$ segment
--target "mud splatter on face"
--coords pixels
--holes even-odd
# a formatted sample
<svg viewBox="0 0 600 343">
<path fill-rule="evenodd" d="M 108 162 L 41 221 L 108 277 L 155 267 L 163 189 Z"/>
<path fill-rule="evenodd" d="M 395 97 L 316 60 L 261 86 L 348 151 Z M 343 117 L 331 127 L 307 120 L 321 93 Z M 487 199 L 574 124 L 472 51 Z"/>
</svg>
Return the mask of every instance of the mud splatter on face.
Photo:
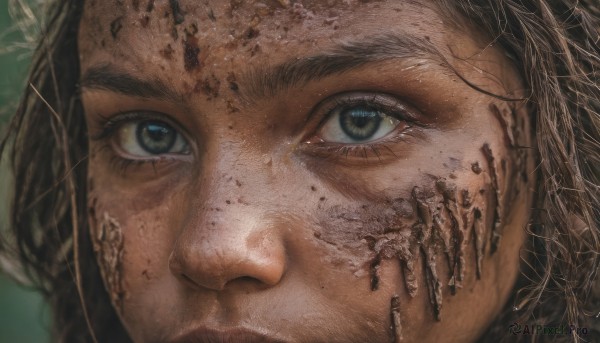
<svg viewBox="0 0 600 343">
<path fill-rule="evenodd" d="M 447 284 L 453 295 L 461 287 L 467 271 L 466 251 L 473 241 L 472 248 L 476 251 L 477 267 L 477 275 L 481 276 L 481 263 L 486 240 L 484 211 L 490 200 L 486 192 L 478 192 L 481 187 L 488 189 L 492 187 L 483 174 L 480 182 L 468 189 L 461 189 L 453 182 L 446 178 L 435 177 L 428 183 L 413 188 L 410 199 L 399 198 L 383 201 L 376 205 L 363 205 L 358 209 L 346 209 L 336 206 L 328 209 L 328 217 L 321 222 L 325 229 L 317 238 L 329 242 L 347 242 L 342 245 L 354 247 L 350 241 L 359 242 L 366 242 L 374 257 L 368 263 L 371 290 L 376 291 L 379 286 L 379 266 L 384 259 L 397 259 L 401 267 L 407 292 L 412 297 L 416 296 L 419 288 L 416 275 L 418 259 L 422 258 L 427 292 L 436 319 L 441 320 L 443 280 L 448 280 Z M 440 275 L 438 264 L 440 260 L 446 261 L 449 275 Z"/>
<path fill-rule="evenodd" d="M 184 13 L 181 8 L 178 0 L 169 0 L 169 5 L 171 9 L 175 25 L 179 25 L 185 21 L 185 18 Z"/>
<path fill-rule="evenodd" d="M 482 148 L 482 151 L 487 161 L 494 195 L 496 204 L 494 214 L 491 243 L 491 251 L 492 253 L 496 251 L 498 247 L 501 235 L 502 224 L 501 219 L 504 211 L 501 191 L 499 187 L 498 175 L 494 156 L 489 144 L 485 143 Z"/>
<path fill-rule="evenodd" d="M 104 212 L 101 218 L 96 218 L 93 208 L 90 211 L 90 217 L 92 221 L 92 238 L 93 248 L 96 255 L 102 277 L 108 292 L 115 308 L 122 312 L 123 308 L 123 300 L 126 294 L 123 286 L 122 277 L 123 243 L 123 237 L 121 228 L 118 222 L 113 218 L 109 216 L 107 212 Z"/>
<path fill-rule="evenodd" d="M 187 35 L 185 40 L 183 42 L 184 48 L 183 57 L 184 65 L 184 69 L 188 72 L 200 68 L 200 61 L 198 57 L 201 49 L 199 47 L 197 38 L 191 35 Z"/>
<path fill-rule="evenodd" d="M 393 342 L 397 343 L 402 341 L 402 329 L 400 311 L 400 300 L 398 295 L 394 295 L 391 299 L 391 318 L 392 326 Z"/>
<path fill-rule="evenodd" d="M 498 250 L 502 233 L 502 229 L 503 225 L 502 220 L 506 214 L 506 210 L 519 194 L 521 189 L 528 181 L 526 166 L 528 162 L 529 154 L 525 141 L 526 137 L 523 131 L 525 128 L 525 119 L 519 115 L 516 105 L 506 106 L 502 108 L 495 104 L 490 104 L 490 110 L 502 127 L 505 144 L 508 148 L 508 159 L 502 158 L 498 160 L 489 144 L 484 144 L 481 150 L 487 162 L 492 185 L 494 191 L 496 203 L 494 218 L 494 225 L 492 230 L 491 249 L 491 254 Z M 514 180 L 510 184 L 506 180 Z"/>
<path fill-rule="evenodd" d="M 149 0 L 146 6 L 146 12 L 150 13 L 151 12 L 154 10 L 154 6 L 155 0 Z"/>
<path fill-rule="evenodd" d="M 122 28 L 123 26 L 122 22 L 123 20 L 123 16 L 119 16 L 119 17 L 113 20 L 110 24 L 110 28 L 111 36 L 115 39 L 117 38 L 118 34 Z"/>
</svg>

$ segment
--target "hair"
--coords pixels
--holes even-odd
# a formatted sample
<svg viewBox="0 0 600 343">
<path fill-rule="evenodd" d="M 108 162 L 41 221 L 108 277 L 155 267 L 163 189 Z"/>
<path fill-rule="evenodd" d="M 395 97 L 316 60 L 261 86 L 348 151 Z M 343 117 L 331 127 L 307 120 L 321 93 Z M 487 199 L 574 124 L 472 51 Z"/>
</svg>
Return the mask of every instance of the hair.
<svg viewBox="0 0 600 343">
<path fill-rule="evenodd" d="M 493 42 L 514 57 L 514 63 L 524 80 L 535 133 L 537 164 L 536 200 L 528 228 L 527 255 L 523 260 L 521 275 L 505 308 L 480 341 L 507 339 L 508 326 L 514 322 L 544 325 L 565 324 L 588 329 L 589 334 L 580 338 L 575 330 L 571 336 L 510 336 L 511 341 L 575 340 L 588 339 L 596 331 L 593 315 L 600 310 L 600 294 L 593 291 L 600 259 L 600 81 L 600 6 L 589 0 L 472 0 L 458 1 L 436 0 L 447 11 L 446 16 L 455 23 L 466 22 L 487 31 Z M 28 82 L 6 136 L 0 144 L 0 155 L 8 156 L 14 175 L 10 229 L 14 244 L 0 244 L 0 250 L 14 255 L 29 278 L 51 304 L 54 321 L 52 338 L 60 342 L 126 342 L 130 341 L 105 291 L 88 234 L 86 181 L 88 149 L 86 127 L 78 90 L 79 72 L 77 36 L 84 0 L 55 0 L 47 7 L 45 28 L 33 57 Z"/>
</svg>

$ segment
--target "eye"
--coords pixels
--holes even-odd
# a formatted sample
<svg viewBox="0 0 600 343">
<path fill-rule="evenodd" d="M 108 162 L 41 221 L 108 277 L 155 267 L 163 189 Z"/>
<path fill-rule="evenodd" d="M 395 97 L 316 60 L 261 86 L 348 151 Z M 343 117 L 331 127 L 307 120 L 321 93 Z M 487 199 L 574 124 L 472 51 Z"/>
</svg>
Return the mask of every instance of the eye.
<svg viewBox="0 0 600 343">
<path fill-rule="evenodd" d="M 174 154 L 189 154 L 189 147 L 187 142 L 184 138 L 178 131 L 168 124 L 159 120 L 141 120 L 139 121 L 133 121 L 122 124 L 118 129 L 116 137 L 116 143 L 122 151 L 134 157 L 151 157 L 159 155 Z"/>
<path fill-rule="evenodd" d="M 374 141 L 383 137 L 393 131 L 396 126 L 400 123 L 400 120 L 392 117 L 372 106 L 366 105 L 351 105 L 334 109 L 331 113 L 330 117 L 320 130 L 320 137 L 325 141 L 335 143 L 362 143 Z"/>
<path fill-rule="evenodd" d="M 399 128 L 404 129 L 409 127 L 408 123 L 414 121 L 413 114 L 408 108 L 400 103 L 395 97 L 385 94 L 354 93 L 340 95 L 326 102 L 326 113 L 325 119 L 315 137 L 310 141 L 317 141 L 329 143 L 352 144 L 363 144 L 377 141 L 387 136 Z"/>
</svg>

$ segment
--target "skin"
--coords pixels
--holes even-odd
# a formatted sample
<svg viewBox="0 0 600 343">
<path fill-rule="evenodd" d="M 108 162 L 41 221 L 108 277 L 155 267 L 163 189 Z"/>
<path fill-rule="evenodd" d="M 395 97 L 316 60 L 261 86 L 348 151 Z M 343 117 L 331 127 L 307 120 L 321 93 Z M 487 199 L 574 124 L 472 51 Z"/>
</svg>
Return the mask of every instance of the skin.
<svg viewBox="0 0 600 343">
<path fill-rule="evenodd" d="M 175 16 L 169 1 L 142 2 L 87 1 L 79 33 L 83 101 L 90 135 L 89 182 L 90 229 L 105 284 L 120 317 L 134 342 L 170 341 L 197 328 L 215 330 L 248 329 L 285 342 L 366 342 L 415 341 L 466 342 L 475 340 L 504 305 L 518 274 L 519 255 L 531 201 L 529 183 L 514 175 L 533 173 L 532 158 L 514 152 L 505 136 L 520 131 L 518 145 L 531 146 L 526 109 L 484 94 L 466 85 L 448 65 L 476 86 L 496 94 L 518 98 L 521 83 L 508 58 L 496 47 L 485 47 L 490 40 L 449 25 L 429 2 L 304 2 L 304 6 L 275 2 L 179 1 Z M 367 42 L 383 34 L 420 38 L 438 52 L 406 53 L 271 92 L 258 90 L 252 77 L 284 63 L 320 54 L 348 42 Z M 385 96 L 411 118 L 402 118 L 391 132 L 373 142 L 351 144 L 331 142 L 325 126 L 330 108 L 350 93 L 371 102 Z M 426 205 L 419 207 L 417 191 L 431 192 L 434 203 L 443 204 L 441 234 L 456 239 L 451 222 L 451 204 L 438 185 L 441 178 L 473 196 L 472 206 L 457 206 L 460 218 L 473 221 L 473 206 L 482 211 L 483 253 L 478 278 L 472 223 L 464 225 L 465 247 L 450 246 L 451 258 L 437 240 L 418 242 L 416 237 L 423 228 Z M 153 111 L 152 119 L 166 122 L 178 130 L 189 144 L 189 150 L 141 158 L 125 151 L 120 134 L 132 121 L 119 121 L 107 135 L 107 119 L 117 120 L 127 113 Z M 149 94 L 140 97 L 106 84 L 106 73 L 90 81 L 90 70 L 125 73 L 173 92 L 171 99 Z M 442 301 L 438 317 L 428 290 L 427 270 L 436 272 Z M 458 260 L 458 250 L 462 251 L 464 277 L 454 295 L 449 284 Z M 385 252 L 373 242 L 403 236 L 412 237 Z M 490 253 L 493 221 L 500 220 L 501 238 L 497 251 Z M 494 115 L 494 107 L 517 118 L 518 126 L 504 128 L 502 118 Z M 373 290 L 373 260 L 382 260 L 376 270 L 377 288 Z M 491 164 L 481 148 L 487 144 L 495 158 Z M 392 205 L 394 199 L 405 199 L 401 207 Z M 495 182 L 491 165 L 498 169 Z M 413 276 L 412 289 L 406 277 Z"/>
</svg>

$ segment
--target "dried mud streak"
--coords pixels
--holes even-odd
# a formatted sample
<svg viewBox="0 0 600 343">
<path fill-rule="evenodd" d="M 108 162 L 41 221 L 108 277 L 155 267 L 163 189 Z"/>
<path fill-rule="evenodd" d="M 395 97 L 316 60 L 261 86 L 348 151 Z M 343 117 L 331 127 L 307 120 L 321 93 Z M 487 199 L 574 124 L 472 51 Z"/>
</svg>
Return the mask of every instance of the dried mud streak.
<svg viewBox="0 0 600 343">
<path fill-rule="evenodd" d="M 393 342 L 397 343 L 403 340 L 402 333 L 402 329 L 400 311 L 400 300 L 398 295 L 394 295 L 391 299 L 391 320 L 392 326 Z"/>
<path fill-rule="evenodd" d="M 478 279 L 481 279 L 482 273 L 482 264 L 485 251 L 485 220 L 480 209 L 476 207 L 473 211 L 473 231 L 475 248 L 476 256 L 476 274 Z"/>
<path fill-rule="evenodd" d="M 435 319 L 438 321 L 441 321 L 442 296 L 441 283 L 437 274 L 436 268 L 435 255 L 430 247 L 421 247 L 422 252 L 424 257 L 425 271 L 425 276 L 429 294 L 430 302 L 433 307 Z"/>
<path fill-rule="evenodd" d="M 502 225 L 501 220 L 503 213 L 502 197 L 500 193 L 498 178 L 498 173 L 495 164 L 495 159 L 489 144 L 485 143 L 481 149 L 487 161 L 494 194 L 495 202 L 494 218 L 493 222 L 491 238 L 491 246 L 490 253 L 494 253 L 497 249 L 500 242 Z"/>
<path fill-rule="evenodd" d="M 508 118 L 503 114 L 506 113 L 501 111 L 496 104 L 490 104 L 490 110 L 501 124 L 505 139 L 506 144 L 511 148 L 513 148 L 516 146 L 516 142 L 514 134 L 515 127 L 514 123 L 514 119 L 512 115 Z"/>
<path fill-rule="evenodd" d="M 370 265 L 369 274 L 370 272 L 370 286 L 372 291 L 374 291 L 378 289 L 379 285 L 379 278 L 378 271 L 380 267 L 381 259 L 381 255 L 379 254 L 378 253 L 372 261 Z"/>
<path fill-rule="evenodd" d="M 110 297 L 117 309 L 122 312 L 123 310 L 123 301 L 125 294 L 122 281 L 123 238 L 121 228 L 117 221 L 105 212 L 97 225 L 96 230 L 93 236 L 93 246 L 97 256 L 101 274 Z"/>
<path fill-rule="evenodd" d="M 415 271 L 416 257 L 419 252 L 419 247 L 416 243 L 409 248 L 412 258 L 404 259 L 399 256 L 397 256 L 403 267 L 403 274 L 406 288 L 408 293 L 411 297 L 415 297 L 418 291 L 418 287 L 416 275 Z"/>
<path fill-rule="evenodd" d="M 459 268 L 460 281 L 464 281 L 464 276 L 466 269 L 466 263 L 463 252 L 466 250 L 470 242 L 469 241 L 471 231 L 473 230 L 474 214 L 473 204 L 474 200 L 468 190 L 462 190 L 462 207 L 461 216 L 463 225 L 462 228 L 463 235 L 460 250 L 461 248 L 461 256 L 460 260 L 462 264 L 462 269 Z"/>
<path fill-rule="evenodd" d="M 450 261 L 450 268 L 451 272 L 450 283 L 452 294 L 454 294 L 457 287 L 461 288 L 464 277 L 464 273 L 465 263 L 463 247 L 464 235 L 463 226 L 464 228 L 462 217 L 459 211 L 457 188 L 455 184 L 451 183 L 445 179 L 441 178 L 436 181 L 436 186 L 443 196 L 444 200 L 444 205 L 450 217 L 450 226 L 452 233 L 452 238 L 450 251 L 455 251 L 449 255 L 453 257 Z"/>
<path fill-rule="evenodd" d="M 428 289 L 430 301 L 433 307 L 434 313 L 436 320 L 441 320 L 442 295 L 441 288 L 441 283 L 437 274 L 435 256 L 436 258 L 436 240 L 434 234 L 434 218 L 436 215 L 436 206 L 435 195 L 431 192 L 423 191 L 416 186 L 413 190 L 413 197 L 417 204 L 418 215 L 423 224 L 421 227 L 423 229 L 420 241 L 421 245 L 421 251 L 423 256 L 426 281 Z"/>
</svg>

